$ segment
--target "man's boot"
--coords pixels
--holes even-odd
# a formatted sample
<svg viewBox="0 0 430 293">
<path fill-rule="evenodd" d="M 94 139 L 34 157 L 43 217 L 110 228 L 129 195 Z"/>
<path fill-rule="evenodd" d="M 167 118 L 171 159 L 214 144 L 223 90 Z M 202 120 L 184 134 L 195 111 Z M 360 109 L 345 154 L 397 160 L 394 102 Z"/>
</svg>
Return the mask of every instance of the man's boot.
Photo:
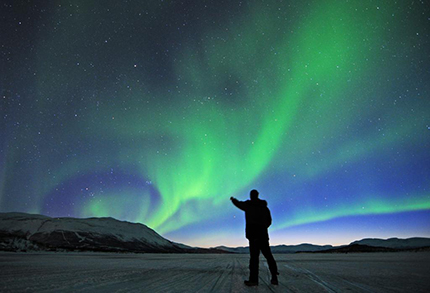
<svg viewBox="0 0 430 293">
<path fill-rule="evenodd" d="M 245 280 L 244 283 L 246 286 L 258 286 L 258 279 L 257 281 L 253 280 L 249 279 L 251 280 Z"/>
<path fill-rule="evenodd" d="M 278 272 L 276 273 L 273 275 L 272 274 L 271 284 L 276 285 L 280 284 L 278 282 L 277 274 L 278 276 L 279 274 Z"/>
<path fill-rule="evenodd" d="M 247 286 L 258 286 L 258 263 L 256 267 L 255 266 L 251 267 L 250 265 L 250 272 L 249 279 L 243 282 Z"/>
</svg>

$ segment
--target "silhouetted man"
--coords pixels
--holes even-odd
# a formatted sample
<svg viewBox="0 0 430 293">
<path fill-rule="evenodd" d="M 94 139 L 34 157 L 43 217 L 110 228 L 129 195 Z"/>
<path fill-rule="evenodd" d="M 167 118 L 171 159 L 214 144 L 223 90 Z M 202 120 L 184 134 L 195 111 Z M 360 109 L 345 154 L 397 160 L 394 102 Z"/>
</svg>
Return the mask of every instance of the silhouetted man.
<svg viewBox="0 0 430 293">
<path fill-rule="evenodd" d="M 244 281 L 245 285 L 250 286 L 257 286 L 258 284 L 259 260 L 260 250 L 267 261 L 272 276 L 271 283 L 278 286 L 278 280 L 277 276 L 278 274 L 276 262 L 271 252 L 269 244 L 268 229 L 272 221 L 270 211 L 267 206 L 267 202 L 258 198 L 259 194 L 257 190 L 251 190 L 250 195 L 250 200 L 240 201 L 233 197 L 230 198 L 234 205 L 245 212 L 246 226 L 246 237 L 249 241 L 250 261 L 249 267 L 250 271 L 250 275 L 249 280 Z"/>
</svg>

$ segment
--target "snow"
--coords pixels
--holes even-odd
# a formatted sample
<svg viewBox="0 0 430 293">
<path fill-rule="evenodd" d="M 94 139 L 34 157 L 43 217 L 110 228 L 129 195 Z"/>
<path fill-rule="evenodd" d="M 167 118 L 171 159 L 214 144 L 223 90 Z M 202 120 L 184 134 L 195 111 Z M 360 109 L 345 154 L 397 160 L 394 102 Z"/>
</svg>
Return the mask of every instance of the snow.
<svg viewBox="0 0 430 293">
<path fill-rule="evenodd" d="M 0 292 L 7 292 L 145 292 L 390 292 L 394 291 L 405 292 L 430 292 L 430 284 L 427 279 L 430 266 L 430 252 L 424 252 L 332 254 L 275 254 L 279 269 L 279 286 L 270 285 L 268 269 L 263 257 L 260 258 L 260 286 L 249 288 L 244 286 L 243 281 L 248 275 L 248 255 L 238 254 L 231 255 L 199 254 L 125 254 L 103 253 L 21 253 L 1 252 L 0 257 Z"/>
<path fill-rule="evenodd" d="M 116 220 L 112 218 L 89 218 L 85 219 L 71 218 L 51 218 L 46 216 L 21 213 L 0 213 L 0 231 L 18 231 L 23 233 L 29 238 L 36 233 L 49 233 L 53 231 L 72 231 L 82 241 L 85 239 L 78 232 L 93 233 L 103 235 L 111 235 L 123 241 L 143 240 L 147 243 L 160 246 L 171 247 L 172 243 L 158 234 L 153 230 L 142 224 Z"/>
<path fill-rule="evenodd" d="M 48 220 L 51 218 L 41 215 L 31 215 L 30 214 L 31 218 L 29 218 L 29 214 L 23 213 L 2 213 L 0 216 L 0 230 L 6 231 L 10 230 L 15 231 L 22 231 L 27 233 L 32 234 L 36 233 L 38 229 L 44 221 Z"/>
</svg>

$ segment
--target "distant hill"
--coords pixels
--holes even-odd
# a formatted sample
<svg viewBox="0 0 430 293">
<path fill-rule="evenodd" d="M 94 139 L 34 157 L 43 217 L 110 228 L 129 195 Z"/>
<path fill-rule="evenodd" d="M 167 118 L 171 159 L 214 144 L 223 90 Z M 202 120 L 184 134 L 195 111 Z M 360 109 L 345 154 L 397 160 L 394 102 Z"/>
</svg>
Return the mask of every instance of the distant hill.
<svg viewBox="0 0 430 293">
<path fill-rule="evenodd" d="M 320 253 L 347 253 L 370 252 L 391 252 L 420 251 L 430 251 L 430 246 L 417 247 L 411 248 L 394 248 L 386 247 L 372 246 L 360 244 L 351 244 L 346 246 L 320 251 Z"/>
<path fill-rule="evenodd" d="M 401 239 L 397 238 L 383 239 L 368 238 L 352 242 L 351 245 L 355 244 L 371 246 L 378 247 L 383 247 L 397 249 L 413 249 L 426 247 L 430 247 L 430 238 L 424 238 L 414 237 L 416 238 Z"/>
<path fill-rule="evenodd" d="M 316 252 L 323 251 L 328 249 L 332 249 L 334 247 L 331 245 L 322 245 L 324 246 L 310 244 L 304 243 L 306 244 L 292 245 L 284 245 L 272 246 L 271 249 L 273 253 L 285 253 L 306 252 Z"/>
<path fill-rule="evenodd" d="M 153 230 L 142 224 L 116 220 L 112 218 L 89 218 L 85 219 L 71 218 L 51 218 L 46 216 L 21 213 L 0 213 L 0 250 L 13 251 L 93 251 L 120 252 L 150 252 L 157 253 L 161 252 L 178 253 L 192 253 L 196 252 L 201 253 L 218 253 L 223 251 L 195 248 L 180 244 L 174 243 L 162 237 Z"/>
<path fill-rule="evenodd" d="M 400 250 L 384 247 L 378 247 L 365 245 L 355 244 L 350 244 L 350 245 L 334 248 L 318 252 L 321 253 L 344 253 L 365 252 L 395 252 Z"/>
<path fill-rule="evenodd" d="M 326 253 L 371 252 L 386 252 L 407 251 L 430 250 L 430 238 L 417 238 L 400 239 L 396 238 L 385 239 L 365 239 L 352 242 L 348 245 L 336 246 L 326 245 L 322 246 L 310 244 L 290 245 L 285 245 L 271 246 L 272 253 Z M 217 247 L 217 249 L 235 253 L 249 253 L 248 247 L 238 247 L 234 248 L 222 246 Z"/>
<path fill-rule="evenodd" d="M 305 244 L 301 244 L 299 245 L 285 245 L 271 246 L 271 249 L 272 253 L 285 253 L 308 252 L 317 252 L 322 251 L 333 248 L 333 246 L 329 245 L 320 246 L 320 245 Z M 246 254 L 250 252 L 248 247 L 234 247 L 236 248 L 221 246 L 219 246 L 214 248 L 222 250 L 229 252 Z"/>
</svg>

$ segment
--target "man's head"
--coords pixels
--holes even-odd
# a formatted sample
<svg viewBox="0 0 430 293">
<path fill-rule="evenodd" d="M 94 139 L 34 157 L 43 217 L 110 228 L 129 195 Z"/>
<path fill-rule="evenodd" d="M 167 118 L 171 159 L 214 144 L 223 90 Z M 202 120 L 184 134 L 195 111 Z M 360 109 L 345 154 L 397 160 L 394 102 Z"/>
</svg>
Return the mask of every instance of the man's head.
<svg viewBox="0 0 430 293">
<path fill-rule="evenodd" d="M 256 190 L 254 189 L 250 191 L 250 196 L 251 200 L 255 200 L 258 199 L 259 192 Z"/>
</svg>

